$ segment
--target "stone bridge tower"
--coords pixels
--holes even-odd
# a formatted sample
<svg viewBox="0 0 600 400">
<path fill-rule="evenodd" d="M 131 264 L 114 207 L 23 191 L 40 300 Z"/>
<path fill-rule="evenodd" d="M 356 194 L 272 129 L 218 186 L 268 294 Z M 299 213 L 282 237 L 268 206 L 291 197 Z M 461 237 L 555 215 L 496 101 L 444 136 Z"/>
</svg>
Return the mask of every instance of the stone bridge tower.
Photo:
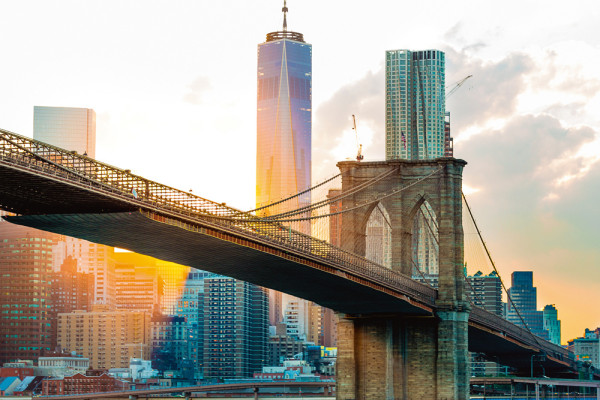
<svg viewBox="0 0 600 400">
<path fill-rule="evenodd" d="M 344 192 L 393 170 L 390 174 L 363 190 L 343 199 L 343 208 L 365 204 L 374 199 L 382 200 L 342 214 L 342 248 L 360 255 L 366 255 L 366 228 L 370 214 L 379 203 L 387 210 L 391 232 L 391 269 L 410 276 L 413 270 L 413 234 L 414 220 L 422 205 L 427 202 L 437 221 L 439 249 L 439 293 L 434 310 L 418 315 L 393 314 L 379 315 L 341 315 L 338 328 L 337 398 L 345 400 L 356 399 L 372 400 L 377 399 L 467 399 L 469 395 L 468 318 L 470 307 L 465 291 L 463 265 L 464 253 L 462 219 L 462 171 L 467 162 L 451 158 L 441 158 L 433 160 L 400 160 L 380 162 L 360 162 L 350 161 L 337 163 L 342 175 L 342 188 Z"/>
</svg>

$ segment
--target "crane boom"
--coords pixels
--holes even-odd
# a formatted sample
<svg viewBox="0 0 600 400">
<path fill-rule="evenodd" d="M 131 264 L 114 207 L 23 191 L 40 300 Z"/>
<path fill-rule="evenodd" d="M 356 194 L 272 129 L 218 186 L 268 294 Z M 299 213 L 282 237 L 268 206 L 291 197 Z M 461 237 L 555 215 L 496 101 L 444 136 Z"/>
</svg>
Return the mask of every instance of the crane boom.
<svg viewBox="0 0 600 400">
<path fill-rule="evenodd" d="M 474 75 L 468 75 L 468 76 L 464 78 L 455 84 L 453 88 L 445 94 L 446 99 L 449 97 L 464 84 L 467 80 L 473 76 Z"/>
</svg>

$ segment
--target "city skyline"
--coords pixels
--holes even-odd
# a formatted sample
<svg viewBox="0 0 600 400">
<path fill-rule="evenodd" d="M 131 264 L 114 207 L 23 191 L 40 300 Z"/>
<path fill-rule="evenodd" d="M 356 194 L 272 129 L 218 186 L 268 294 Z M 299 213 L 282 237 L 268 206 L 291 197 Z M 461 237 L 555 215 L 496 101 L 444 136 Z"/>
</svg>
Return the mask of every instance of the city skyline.
<svg viewBox="0 0 600 400">
<path fill-rule="evenodd" d="M 543 9 L 515 2 L 466 12 L 468 2 L 444 5 L 430 22 L 409 22 L 403 28 L 391 23 L 398 6 L 390 3 L 357 9 L 356 2 L 334 12 L 332 6 L 306 2 L 294 7 L 294 23 L 312 21 L 301 29 L 319 49 L 312 69 L 319 78 L 314 81 L 314 141 L 315 179 L 335 173 L 334 162 L 355 155 L 356 149 L 350 119 L 354 112 L 359 118 L 358 130 L 367 160 L 383 159 L 383 61 L 386 48 L 439 48 L 447 53 L 447 84 L 473 73 L 474 77 L 452 97 L 447 107 L 452 114 L 455 155 L 470 162 L 465 171 L 465 184 L 473 190 L 469 199 L 505 281 L 514 269 L 535 270 L 540 304 L 555 303 L 563 319 L 563 341 L 600 324 L 583 304 L 598 290 L 600 254 L 594 243 L 594 227 L 599 215 L 590 202 L 598 192 L 598 106 L 598 72 L 590 69 L 600 57 L 593 21 L 598 19 L 598 10 L 591 1 L 572 8 L 557 2 Z M 132 3 L 98 3 L 64 5 L 66 12 L 48 26 L 22 6 L 1 4 L 2 12 L 13 17 L 6 28 L 19 32 L 18 39 L 0 43 L 13 62 L 0 82 L 5 97 L 0 105 L 0 127 L 31 136 L 33 105 L 88 107 L 97 110 L 98 159 L 199 195 L 246 209 L 253 208 L 254 184 L 253 171 L 240 171 L 239 165 L 254 164 L 255 47 L 269 27 L 278 28 L 280 1 L 237 5 L 233 18 L 245 35 L 224 32 L 211 21 L 231 20 L 231 7 L 186 2 L 170 8 L 165 15 L 162 3 L 149 3 L 141 10 Z M 333 19 L 348 41 L 327 33 Z M 367 34 L 355 27 L 368 20 L 378 21 Z M 32 55 L 48 57 L 52 60 L 42 64 L 31 61 Z M 223 32 L 217 46 L 211 38 L 210 30 Z M 41 15 L 54 10 L 57 6 L 39 4 Z M 222 48 L 235 43 L 235 55 L 225 53 Z M 189 52 L 190 42 L 200 44 L 199 52 Z M 234 161 L 230 168 L 218 163 L 225 158 Z M 408 5 L 417 16 L 427 11 Z M 114 30 L 106 33 L 105 22 L 110 22 Z M 136 32 L 131 29 L 130 20 L 136 19 Z M 140 11 L 147 18 L 131 17 Z M 206 26 L 195 22 L 198 15 Z M 93 12 L 98 18 L 84 18 Z"/>
</svg>

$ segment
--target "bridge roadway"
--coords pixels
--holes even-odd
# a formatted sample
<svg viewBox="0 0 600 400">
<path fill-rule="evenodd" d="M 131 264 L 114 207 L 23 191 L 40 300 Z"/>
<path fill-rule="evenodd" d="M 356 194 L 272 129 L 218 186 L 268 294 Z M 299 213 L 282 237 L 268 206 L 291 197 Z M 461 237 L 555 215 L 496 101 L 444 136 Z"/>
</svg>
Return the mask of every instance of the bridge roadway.
<svg viewBox="0 0 600 400">
<path fill-rule="evenodd" d="M 132 399 L 143 398 L 151 398 L 160 395 L 179 393 L 184 394 L 187 400 L 194 393 L 222 392 L 237 393 L 245 390 L 252 389 L 255 394 L 256 399 L 263 388 L 265 390 L 264 394 L 268 396 L 279 392 L 266 391 L 269 389 L 280 389 L 293 388 L 298 390 L 305 389 L 310 389 L 315 390 L 322 389 L 322 393 L 326 396 L 332 395 L 335 387 L 335 382 L 291 382 L 255 382 L 233 383 L 179 387 L 157 388 L 108 392 L 65 395 L 36 396 L 36 399 L 61 400 L 86 400 L 116 398 L 127 398 Z M 311 394 L 319 392 L 310 391 Z M 290 393 L 299 393 L 294 391 Z"/>
<path fill-rule="evenodd" d="M 364 314 L 433 316 L 436 306 L 437 291 L 408 277 L 322 241 L 243 212 L 157 183 L 95 160 L 0 129 L 0 208 L 21 215 L 5 217 L 10 222 L 134 251 L 139 253 L 240 279 L 314 301 L 322 306 L 359 318 Z M 535 339 L 525 330 L 480 308 L 474 307 L 469 317 L 469 350 L 484 353 L 492 359 L 527 371 L 532 355 L 542 352 L 547 355 L 544 365 L 547 373 L 574 370 L 573 356 L 566 350 L 541 339 Z"/>
</svg>

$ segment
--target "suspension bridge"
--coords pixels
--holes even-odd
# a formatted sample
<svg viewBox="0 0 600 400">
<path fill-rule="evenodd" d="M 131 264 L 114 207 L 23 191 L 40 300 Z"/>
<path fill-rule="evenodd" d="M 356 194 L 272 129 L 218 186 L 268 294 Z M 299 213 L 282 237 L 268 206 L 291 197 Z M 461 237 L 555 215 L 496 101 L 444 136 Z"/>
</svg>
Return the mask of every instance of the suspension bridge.
<svg viewBox="0 0 600 400">
<path fill-rule="evenodd" d="M 116 247 L 232 277 L 311 300 L 343 315 L 338 325 L 337 395 L 339 399 L 414 398 L 458 399 L 468 397 L 468 351 L 482 353 L 494 360 L 528 374 L 532 355 L 545 354 L 538 358 L 549 376 L 575 372 L 578 368 L 569 351 L 535 336 L 528 331 L 472 304 L 465 288 L 462 219 L 462 170 L 466 162 L 451 158 L 421 161 L 339 162 L 340 174 L 309 190 L 251 211 L 243 211 L 140 177 L 126 170 L 0 129 L 0 208 L 18 215 L 4 218 L 11 222 Z M 439 289 L 412 279 L 414 273 L 433 260 L 439 275 Z M 375 252 L 369 242 L 368 226 L 377 227 L 385 245 Z M 423 238 L 424 248 L 415 250 L 414 241 Z M 324 196 L 315 195 L 319 190 L 327 192 Z M 296 205 L 292 211 L 286 201 Z"/>
</svg>

